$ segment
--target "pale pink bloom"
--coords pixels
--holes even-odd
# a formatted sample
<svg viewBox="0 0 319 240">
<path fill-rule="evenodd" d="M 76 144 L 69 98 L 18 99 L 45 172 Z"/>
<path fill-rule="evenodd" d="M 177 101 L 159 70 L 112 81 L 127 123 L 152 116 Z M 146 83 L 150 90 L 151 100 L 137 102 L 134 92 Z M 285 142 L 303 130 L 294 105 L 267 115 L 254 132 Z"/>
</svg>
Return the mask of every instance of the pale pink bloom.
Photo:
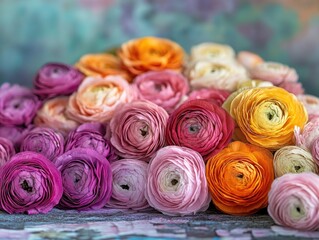
<svg viewBox="0 0 319 240">
<path fill-rule="evenodd" d="M 298 100 L 301 102 L 302 102 L 306 109 L 309 117 L 310 118 L 313 116 L 319 116 L 319 98 L 315 96 L 306 94 L 300 94 L 302 95 L 297 95 Z"/>
<path fill-rule="evenodd" d="M 268 213 L 277 224 L 301 230 L 315 230 L 319 229 L 319 176 L 313 173 L 304 173 L 294 174 L 286 174 L 274 180 L 269 193 L 269 198 Z"/>
<path fill-rule="evenodd" d="M 250 74 L 252 78 L 271 82 L 275 85 L 278 85 L 283 83 L 284 82 L 297 82 L 298 78 L 299 78 L 297 73 L 294 69 L 280 63 L 274 62 L 263 62 L 250 69 Z"/>
<path fill-rule="evenodd" d="M 146 197 L 150 205 L 165 215 L 180 216 L 195 214 L 207 210 L 210 202 L 210 197 L 208 193 L 208 189 L 205 174 L 205 164 L 200 154 L 188 148 L 176 146 L 168 146 L 159 150 L 153 159 L 149 163 L 147 184 L 146 189 Z"/>
<path fill-rule="evenodd" d="M 111 163 L 111 165 L 113 180 L 112 195 L 110 200 L 106 206 L 110 208 L 127 209 L 139 210 L 144 209 L 150 207 L 145 197 L 145 190 L 147 177 L 147 173 L 148 163 L 139 160 L 129 159 L 122 159 Z"/>
</svg>

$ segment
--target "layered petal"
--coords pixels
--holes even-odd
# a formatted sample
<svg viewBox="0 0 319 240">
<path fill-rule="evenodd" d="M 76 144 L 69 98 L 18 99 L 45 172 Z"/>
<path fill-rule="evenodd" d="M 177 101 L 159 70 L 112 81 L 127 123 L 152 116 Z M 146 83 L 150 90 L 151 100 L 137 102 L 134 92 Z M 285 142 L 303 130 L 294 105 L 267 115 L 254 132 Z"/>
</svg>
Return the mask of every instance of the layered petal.
<svg viewBox="0 0 319 240">
<path fill-rule="evenodd" d="M 250 215 L 267 206 L 268 194 L 274 177 L 273 162 L 273 156 L 269 150 L 252 145 L 237 141 L 231 143 L 217 154 L 208 160 L 206 167 L 206 174 L 208 185 L 214 205 L 223 212 L 234 215 Z"/>
<path fill-rule="evenodd" d="M 159 150 L 149 164 L 146 191 L 146 197 L 150 205 L 164 214 L 174 216 L 179 216 L 190 215 L 207 210 L 210 200 L 207 187 L 207 183 L 205 177 L 205 166 L 202 157 L 196 152 L 188 148 L 176 146 L 168 146 Z"/>
</svg>

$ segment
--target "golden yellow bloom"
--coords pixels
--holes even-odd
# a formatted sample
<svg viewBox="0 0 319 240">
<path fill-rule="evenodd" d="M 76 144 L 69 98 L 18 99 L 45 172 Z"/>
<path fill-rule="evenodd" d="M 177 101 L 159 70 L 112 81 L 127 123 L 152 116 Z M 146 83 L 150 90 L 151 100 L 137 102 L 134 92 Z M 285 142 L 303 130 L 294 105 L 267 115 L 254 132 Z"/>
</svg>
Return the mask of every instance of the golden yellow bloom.
<svg viewBox="0 0 319 240">
<path fill-rule="evenodd" d="M 125 78 L 126 80 L 131 81 L 132 78 L 129 75 L 123 68 L 121 63 L 119 59 L 115 56 L 111 54 L 108 54 L 101 53 L 97 54 L 88 54 L 81 57 L 79 61 L 75 64 L 76 69 L 77 68 L 83 73 L 88 76 L 99 76 L 104 77 L 110 75 L 119 75 Z"/>
<path fill-rule="evenodd" d="M 305 125 L 308 119 L 307 113 L 302 103 L 297 100 L 296 96 L 279 87 L 267 87 L 263 88 L 256 88 L 246 89 L 239 93 L 232 101 L 230 105 L 230 113 L 237 123 L 237 127 L 235 130 L 235 138 L 243 141 L 247 141 L 255 145 L 267 148 L 271 150 L 276 150 L 284 146 L 291 145 L 293 144 L 294 127 L 298 125 L 301 129 Z"/>
<path fill-rule="evenodd" d="M 168 69 L 180 71 L 183 65 L 184 57 L 184 52 L 180 45 L 174 42 L 167 39 L 160 38 L 154 37 L 142 37 L 144 38 L 134 39 L 129 41 L 123 44 L 122 45 L 118 52 L 118 55 L 121 59 L 126 68 L 134 75 L 138 75 L 145 72 L 153 70 L 153 71 L 160 70 Z"/>
<path fill-rule="evenodd" d="M 269 150 L 237 141 L 231 143 L 225 148 L 208 160 L 206 167 L 206 176 L 213 203 L 214 203 L 217 208 L 226 213 L 236 215 L 247 215 L 252 214 L 267 206 L 268 199 L 268 195 L 273 179 L 274 181 L 273 156 Z"/>
</svg>

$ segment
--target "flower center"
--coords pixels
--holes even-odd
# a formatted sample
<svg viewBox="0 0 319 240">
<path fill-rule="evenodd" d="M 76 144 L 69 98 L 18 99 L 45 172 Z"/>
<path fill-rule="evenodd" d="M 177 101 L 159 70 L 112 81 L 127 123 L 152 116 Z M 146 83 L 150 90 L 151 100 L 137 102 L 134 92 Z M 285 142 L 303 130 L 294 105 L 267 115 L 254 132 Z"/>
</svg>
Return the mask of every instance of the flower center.
<svg viewBox="0 0 319 240">
<path fill-rule="evenodd" d="M 174 187 L 178 182 L 178 180 L 176 179 L 172 179 L 171 182 L 171 183 Z"/>
<path fill-rule="evenodd" d="M 146 137 L 148 134 L 148 126 L 143 126 L 143 127 L 138 130 L 140 130 L 140 134 L 144 137 Z"/>
<path fill-rule="evenodd" d="M 82 178 L 79 174 L 75 174 L 74 177 L 74 183 L 78 183 Z"/>
<path fill-rule="evenodd" d="M 198 123 L 189 125 L 189 128 L 188 129 L 190 133 L 194 134 L 199 132 L 201 128 L 200 124 L 196 124 Z"/>
<path fill-rule="evenodd" d="M 33 188 L 30 186 L 29 185 L 28 181 L 24 180 L 21 184 L 22 189 L 29 193 L 33 191 Z"/>
<path fill-rule="evenodd" d="M 128 185 L 126 184 L 122 184 L 124 185 L 120 185 L 123 190 L 129 190 L 130 189 Z"/>
</svg>

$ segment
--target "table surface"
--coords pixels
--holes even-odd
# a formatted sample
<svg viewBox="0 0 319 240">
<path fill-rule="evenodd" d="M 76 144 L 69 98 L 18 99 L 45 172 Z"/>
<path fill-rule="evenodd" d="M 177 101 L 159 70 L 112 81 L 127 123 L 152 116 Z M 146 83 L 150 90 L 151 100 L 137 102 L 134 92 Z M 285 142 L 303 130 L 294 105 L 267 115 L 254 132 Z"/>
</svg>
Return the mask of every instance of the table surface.
<svg viewBox="0 0 319 240">
<path fill-rule="evenodd" d="M 104 209 L 96 211 L 76 212 L 78 211 L 64 211 L 57 209 L 53 209 L 49 214 L 29 215 L 11 215 L 4 213 L 0 214 L 0 239 L 30 239 L 34 240 L 51 239 L 131 239 L 181 239 L 185 238 L 192 239 L 239 239 L 243 240 L 254 239 L 319 239 L 319 232 L 303 232 L 276 226 L 272 220 L 265 211 L 251 216 L 233 216 L 222 214 L 213 209 L 206 212 L 191 216 L 177 217 L 166 216 L 154 210 L 139 212 Z"/>
</svg>

